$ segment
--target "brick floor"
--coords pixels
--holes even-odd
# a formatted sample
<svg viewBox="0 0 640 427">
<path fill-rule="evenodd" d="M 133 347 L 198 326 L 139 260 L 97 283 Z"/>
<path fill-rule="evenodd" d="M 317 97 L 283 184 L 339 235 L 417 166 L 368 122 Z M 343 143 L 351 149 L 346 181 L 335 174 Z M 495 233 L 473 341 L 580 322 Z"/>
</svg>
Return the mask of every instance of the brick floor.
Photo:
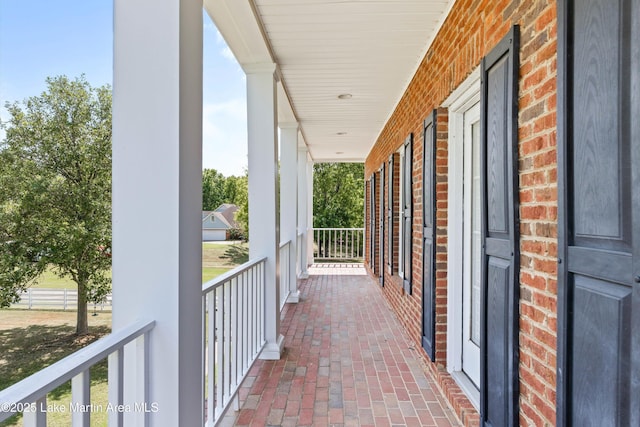
<svg viewBox="0 0 640 427">
<path fill-rule="evenodd" d="M 309 269 L 309 278 L 300 281 L 301 303 L 286 305 L 280 332 L 285 336 L 285 352 L 279 361 L 257 361 L 240 391 L 241 411 L 232 411 L 222 424 L 244 426 L 454 426 L 460 425 L 432 380 L 423 370 L 413 347 L 382 295 L 377 284 L 360 265 L 330 264 L 317 264 Z"/>
</svg>

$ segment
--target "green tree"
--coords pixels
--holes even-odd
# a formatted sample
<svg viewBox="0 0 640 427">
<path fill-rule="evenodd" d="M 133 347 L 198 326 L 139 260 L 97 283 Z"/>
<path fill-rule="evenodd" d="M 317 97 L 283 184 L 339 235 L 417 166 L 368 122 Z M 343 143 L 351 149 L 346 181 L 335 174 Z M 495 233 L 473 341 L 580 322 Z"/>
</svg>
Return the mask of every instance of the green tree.
<svg viewBox="0 0 640 427">
<path fill-rule="evenodd" d="M 214 169 L 204 169 L 202 176 L 202 187 L 203 195 L 202 210 L 211 211 L 217 209 L 221 204 L 226 203 L 225 198 L 225 191 L 226 177 Z"/>
<path fill-rule="evenodd" d="M 248 192 L 248 173 L 245 169 L 244 175 L 239 177 L 234 177 L 236 182 L 236 195 L 233 202 L 239 207 L 239 209 L 236 214 L 236 219 L 246 239 L 248 239 L 249 231 L 249 220 L 248 211 L 249 207 Z"/>
<path fill-rule="evenodd" d="M 0 306 L 6 306 L 19 299 L 19 293 L 35 281 L 45 269 L 52 268 L 60 277 L 68 277 L 76 283 L 78 288 L 78 306 L 76 332 L 82 335 L 88 333 L 87 314 L 87 302 L 100 301 L 110 291 L 111 211 L 111 89 L 107 86 L 92 88 L 83 76 L 74 80 L 62 76 L 47 79 L 47 91 L 19 103 L 6 104 L 10 119 L 0 125 L 6 132 L 6 138 L 0 144 L 0 257 Z"/>
<path fill-rule="evenodd" d="M 313 202 L 313 226 L 319 228 L 348 228 L 363 227 L 364 221 L 364 165 L 360 163 L 314 163 L 313 188 L 314 193 Z"/>
<path fill-rule="evenodd" d="M 239 205 L 239 199 L 241 190 L 240 185 L 241 185 L 240 181 L 243 177 L 230 176 L 225 179 L 224 186 L 224 197 L 225 203 L 229 203 Z"/>
</svg>

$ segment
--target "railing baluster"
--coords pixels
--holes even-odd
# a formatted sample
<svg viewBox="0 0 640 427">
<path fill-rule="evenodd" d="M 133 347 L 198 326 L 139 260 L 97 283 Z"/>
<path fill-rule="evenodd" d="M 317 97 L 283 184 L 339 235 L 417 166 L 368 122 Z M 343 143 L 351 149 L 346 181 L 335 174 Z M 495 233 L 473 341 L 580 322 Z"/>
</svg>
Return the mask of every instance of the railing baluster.
<svg viewBox="0 0 640 427">
<path fill-rule="evenodd" d="M 71 406 L 71 419 L 73 427 L 88 427 L 90 424 L 90 374 L 89 370 L 86 370 L 73 377 L 71 383 L 72 387 Z"/>
<path fill-rule="evenodd" d="M 249 341 L 248 336 L 248 314 L 250 310 L 248 302 L 247 282 L 246 273 L 243 273 L 241 277 L 242 277 L 242 302 L 243 306 L 242 327 L 242 363 L 243 377 L 245 372 L 246 373 L 249 362 L 248 357 L 248 345 Z"/>
<path fill-rule="evenodd" d="M 357 233 L 354 229 L 350 234 L 351 234 L 351 258 L 354 259 L 357 257 L 356 248 L 356 241 Z"/>
<path fill-rule="evenodd" d="M 251 356 L 252 360 L 255 356 L 256 340 L 256 323 L 257 315 L 256 310 L 251 310 L 251 314 L 250 351 Z M 251 295 L 251 307 L 257 307 L 256 295 L 255 276 L 255 271 L 253 268 L 249 273 L 251 277 L 251 286 L 249 290 Z"/>
<path fill-rule="evenodd" d="M 207 384 L 207 426 L 212 427 L 215 421 L 216 395 L 216 340 L 217 342 L 216 334 L 216 298 L 215 291 L 209 292 L 206 299 L 208 315 L 207 320 L 208 329 L 207 334 L 207 357 L 206 362 Z"/>
<path fill-rule="evenodd" d="M 265 338 L 265 333 L 264 328 L 265 322 L 264 315 L 265 317 L 264 302 L 265 285 L 266 281 L 265 278 L 266 272 L 263 264 L 259 269 L 260 270 L 259 275 L 260 281 L 258 306 L 260 311 L 259 322 L 259 327 L 258 331 L 260 335 L 260 343 L 264 342 Z"/>
<path fill-rule="evenodd" d="M 232 304 L 231 303 L 231 289 L 232 285 L 229 281 L 224 287 L 224 303 L 225 307 L 224 326 L 225 333 L 224 334 L 225 347 L 224 352 L 224 388 L 225 392 L 224 401 L 225 407 L 229 402 L 229 397 L 231 393 L 233 368 L 231 358 L 231 347 L 232 343 L 231 330 Z"/>
<path fill-rule="evenodd" d="M 23 427 L 46 427 L 47 423 L 47 400 L 46 395 L 32 404 L 31 407 L 23 412 Z"/>
<path fill-rule="evenodd" d="M 223 297 L 224 285 L 215 289 L 214 290 L 216 310 L 215 317 L 216 315 L 216 341 L 214 357 L 215 357 L 215 368 L 214 373 L 217 389 L 217 393 L 215 401 L 216 410 L 215 411 L 215 418 L 217 419 L 223 408 L 223 384 L 224 344 L 224 330 L 223 326 L 224 312 L 224 304 Z"/>
<path fill-rule="evenodd" d="M 114 405 L 119 406 L 123 404 L 123 391 L 124 383 L 123 378 L 124 350 L 121 348 L 108 355 L 108 401 Z M 109 427 L 123 427 L 123 415 L 122 411 L 110 411 L 108 414 L 108 423 Z"/>
<path fill-rule="evenodd" d="M 238 279 L 236 278 L 231 280 L 230 299 L 231 312 L 230 335 L 233 344 L 230 349 L 231 353 L 230 363 L 231 367 L 230 392 L 238 383 L 238 345 L 239 341 L 238 337 Z"/>
</svg>

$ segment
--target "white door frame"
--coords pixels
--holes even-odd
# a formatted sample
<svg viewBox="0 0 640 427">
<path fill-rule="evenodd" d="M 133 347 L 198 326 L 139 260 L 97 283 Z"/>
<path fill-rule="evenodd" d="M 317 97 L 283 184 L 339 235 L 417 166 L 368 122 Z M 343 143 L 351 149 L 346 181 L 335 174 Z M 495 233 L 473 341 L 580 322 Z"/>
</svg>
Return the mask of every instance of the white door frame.
<svg viewBox="0 0 640 427">
<path fill-rule="evenodd" d="M 462 318 L 464 323 L 473 316 L 472 297 L 474 285 L 474 271 L 479 277 L 480 263 L 480 253 L 475 251 L 473 247 L 474 241 L 474 215 L 480 215 L 479 208 L 479 201 L 474 191 L 480 192 L 480 185 L 474 186 L 475 175 L 480 178 L 479 139 L 474 140 L 478 146 L 474 146 L 473 129 L 470 124 L 480 122 L 480 106 L 479 102 L 474 104 L 464 112 L 464 168 L 463 179 L 464 183 L 463 222 L 463 299 L 462 303 L 463 311 Z M 469 324 L 463 324 L 462 333 L 462 369 L 476 385 L 480 387 L 480 343 L 472 342 L 472 335 Z M 478 327 L 480 322 L 480 317 L 478 312 Z M 479 238 L 476 244 L 482 244 Z M 475 166 L 476 154 L 478 162 Z M 465 363 L 466 358 L 471 363 Z M 475 207 L 473 201 L 478 202 Z"/>
<path fill-rule="evenodd" d="M 462 344 L 463 326 L 462 322 L 463 282 L 462 260 L 464 259 L 463 244 L 464 231 L 462 226 L 463 220 L 464 201 L 462 196 L 464 187 L 462 170 L 464 170 L 464 148 L 463 144 L 464 130 L 464 112 L 480 101 L 480 70 L 478 66 L 470 75 L 444 102 L 443 106 L 448 108 L 449 120 L 448 147 L 448 249 L 447 302 L 447 370 L 457 382 L 475 407 L 479 408 L 479 391 L 462 371 Z"/>
</svg>

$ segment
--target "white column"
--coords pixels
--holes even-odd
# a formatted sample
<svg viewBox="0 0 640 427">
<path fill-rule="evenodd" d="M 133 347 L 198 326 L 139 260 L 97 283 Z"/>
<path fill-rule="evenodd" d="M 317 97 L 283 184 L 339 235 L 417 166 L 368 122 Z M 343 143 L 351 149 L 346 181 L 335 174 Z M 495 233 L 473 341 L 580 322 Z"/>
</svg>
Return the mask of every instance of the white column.
<svg viewBox="0 0 640 427">
<path fill-rule="evenodd" d="M 297 283 L 296 264 L 297 266 L 297 214 L 298 204 L 297 200 L 298 194 L 297 167 L 298 123 L 279 123 L 280 131 L 280 232 L 281 241 L 290 241 L 289 268 L 290 285 L 289 290 L 290 292 L 286 302 L 295 303 L 299 302 L 299 293 Z"/>
<path fill-rule="evenodd" d="M 124 416 L 126 425 L 142 425 L 145 417 L 152 426 L 203 425 L 201 270 L 202 24 L 202 0 L 115 0 L 114 9 L 113 144 L 113 329 L 118 330 L 137 320 L 156 320 L 148 342 L 125 357 L 125 365 L 137 372 L 143 365 L 132 366 L 129 362 L 143 360 L 147 347 L 149 376 L 148 384 L 127 381 L 124 386 L 125 404 L 144 404 L 136 401 L 148 391 L 148 401 L 157 412 L 128 411 Z"/>
<path fill-rule="evenodd" d="M 308 189 L 307 173 L 308 151 L 306 147 L 298 147 L 298 161 L 297 165 L 298 173 L 298 232 L 302 234 L 300 249 L 301 255 L 300 278 L 308 278 L 308 261 L 307 254 L 309 234 L 308 229 Z"/>
<path fill-rule="evenodd" d="M 314 195 L 313 188 L 313 169 L 314 163 L 310 157 L 308 157 L 306 165 L 307 181 L 307 236 L 308 234 L 307 243 L 307 255 L 308 265 L 312 265 L 314 263 L 313 248 L 313 200 Z"/>
<path fill-rule="evenodd" d="M 250 259 L 266 257 L 265 278 L 266 285 L 265 296 L 265 319 L 267 344 L 259 358 L 273 360 L 279 359 L 283 348 L 283 337 L 280 333 L 279 260 L 278 172 L 277 143 L 277 105 L 275 64 L 256 64 L 245 67 L 247 79 L 248 149 L 249 209 L 249 245 Z"/>
</svg>

